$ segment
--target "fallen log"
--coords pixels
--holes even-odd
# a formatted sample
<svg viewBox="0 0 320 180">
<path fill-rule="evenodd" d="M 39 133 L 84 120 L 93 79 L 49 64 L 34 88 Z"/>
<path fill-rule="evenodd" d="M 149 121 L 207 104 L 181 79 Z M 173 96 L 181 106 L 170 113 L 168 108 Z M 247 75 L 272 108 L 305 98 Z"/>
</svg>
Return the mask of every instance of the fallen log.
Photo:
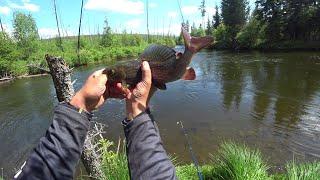
<svg viewBox="0 0 320 180">
<path fill-rule="evenodd" d="M 13 78 L 11 77 L 4 77 L 6 78 L 2 78 L 1 77 L 0 82 L 3 82 L 13 80 Z"/>
</svg>

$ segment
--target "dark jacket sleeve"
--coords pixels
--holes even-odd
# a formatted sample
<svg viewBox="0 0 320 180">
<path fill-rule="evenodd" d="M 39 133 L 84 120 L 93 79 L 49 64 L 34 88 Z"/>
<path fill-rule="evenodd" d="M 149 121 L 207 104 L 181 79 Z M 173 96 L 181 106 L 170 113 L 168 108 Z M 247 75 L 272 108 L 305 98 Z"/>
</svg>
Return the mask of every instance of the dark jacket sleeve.
<svg viewBox="0 0 320 180">
<path fill-rule="evenodd" d="M 69 105 L 65 104 L 61 104 L 56 107 L 53 118 L 53 122 L 47 131 L 45 136 L 40 139 L 40 142 L 33 151 L 24 165 L 14 178 L 17 179 L 57 179 L 61 180 L 66 179 L 73 179 L 76 166 L 79 161 L 85 139 L 89 126 L 91 115 L 87 113 L 79 113 L 76 109 Z"/>
<path fill-rule="evenodd" d="M 129 166 L 131 179 L 135 180 L 140 179 L 148 180 L 151 179 L 177 179 L 176 176 L 175 169 L 166 152 L 163 146 L 160 136 L 158 128 L 155 121 L 153 120 L 152 116 L 147 113 L 142 113 L 137 117 L 133 120 L 127 123 L 123 123 L 124 127 L 125 134 L 127 141 L 127 150 L 128 164 Z"/>
</svg>

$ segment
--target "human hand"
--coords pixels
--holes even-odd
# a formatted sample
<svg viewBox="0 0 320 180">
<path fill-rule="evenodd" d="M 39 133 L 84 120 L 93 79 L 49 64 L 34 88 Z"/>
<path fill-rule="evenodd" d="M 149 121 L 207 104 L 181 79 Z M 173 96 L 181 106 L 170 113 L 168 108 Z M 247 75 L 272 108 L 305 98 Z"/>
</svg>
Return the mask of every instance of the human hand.
<svg viewBox="0 0 320 180">
<path fill-rule="evenodd" d="M 139 82 L 133 90 L 126 89 L 124 90 L 127 97 L 126 98 L 126 107 L 127 119 L 130 120 L 134 119 L 134 118 L 147 109 L 149 102 L 152 96 L 156 90 L 156 88 L 152 86 L 152 79 L 151 70 L 148 62 L 144 61 L 141 68 L 142 72 L 142 78 L 141 82 Z"/>
<path fill-rule="evenodd" d="M 103 70 L 99 70 L 90 75 L 83 87 L 77 92 L 70 102 L 70 104 L 80 109 L 82 109 L 88 112 L 90 112 L 96 109 L 102 105 L 109 98 L 125 98 L 125 93 L 120 83 L 116 84 L 107 84 L 107 78 L 106 74 L 102 74 Z"/>
</svg>

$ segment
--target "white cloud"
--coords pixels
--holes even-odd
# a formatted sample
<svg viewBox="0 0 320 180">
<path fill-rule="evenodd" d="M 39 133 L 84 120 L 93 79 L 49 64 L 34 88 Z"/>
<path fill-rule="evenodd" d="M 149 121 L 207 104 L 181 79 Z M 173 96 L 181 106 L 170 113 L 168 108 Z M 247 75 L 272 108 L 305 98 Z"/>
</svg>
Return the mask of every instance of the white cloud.
<svg viewBox="0 0 320 180">
<path fill-rule="evenodd" d="M 12 33 L 13 31 L 11 26 L 7 24 L 3 24 L 4 31 L 10 35 L 12 35 Z"/>
<path fill-rule="evenodd" d="M 122 13 L 127 14 L 143 14 L 144 12 L 144 3 L 141 1 L 121 0 L 88 0 L 88 1 L 85 5 L 85 9 L 90 10 L 99 10 L 109 12 L 109 11 L 114 12 Z"/>
<path fill-rule="evenodd" d="M 56 29 L 52 28 L 42 28 L 38 29 L 39 36 L 44 39 L 49 38 L 56 37 L 57 35 L 58 34 Z"/>
<path fill-rule="evenodd" d="M 183 14 L 187 15 L 191 15 L 197 13 L 198 13 L 199 9 L 198 6 L 183 6 L 182 9 Z"/>
<path fill-rule="evenodd" d="M 131 30 L 135 31 L 139 29 L 143 23 L 143 20 L 141 19 L 133 19 L 126 22 L 126 28 Z"/>
<path fill-rule="evenodd" d="M 152 8 L 156 8 L 158 5 L 159 4 L 153 3 L 149 3 L 149 7 Z"/>
<path fill-rule="evenodd" d="M 215 7 L 207 7 L 206 10 L 206 16 L 212 18 L 212 17 L 216 12 L 216 11 Z"/>
<path fill-rule="evenodd" d="M 181 31 L 181 25 L 179 24 L 174 24 L 174 25 L 163 27 L 165 28 L 153 29 L 150 30 L 151 34 L 163 34 L 163 32 L 166 36 L 169 32 L 170 35 L 174 34 L 172 35 L 180 35 Z"/>
<path fill-rule="evenodd" d="M 5 6 L 0 6 L 0 14 L 9 15 L 11 10 L 9 7 Z"/>
<path fill-rule="evenodd" d="M 39 36 L 43 39 L 53 38 L 58 37 L 58 32 L 56 28 L 42 28 L 38 29 Z M 75 36 L 76 34 L 75 32 L 67 30 L 63 30 L 61 31 L 61 35 L 62 37 L 67 36 Z"/>
<path fill-rule="evenodd" d="M 169 11 L 171 12 L 168 12 L 168 17 L 172 18 L 176 18 L 178 15 L 178 13 L 173 11 Z"/>
<path fill-rule="evenodd" d="M 206 26 L 208 19 L 212 20 L 213 16 L 214 15 L 216 11 L 214 6 L 207 6 L 206 9 L 206 13 L 204 18 L 201 17 L 201 13 L 198 6 L 186 6 L 182 7 L 183 14 L 187 16 L 186 20 L 187 18 L 192 26 L 193 22 L 198 28 L 200 24 Z"/>
<path fill-rule="evenodd" d="M 30 3 L 30 0 L 22 0 L 22 5 L 16 4 L 18 3 L 13 3 L 9 1 L 9 4 L 8 4 L 10 8 L 15 9 L 20 9 L 29 11 L 34 12 L 38 12 L 40 10 L 40 6 L 36 5 L 37 4 Z"/>
<path fill-rule="evenodd" d="M 201 14 L 198 6 L 185 6 L 181 8 L 183 9 L 182 10 L 183 14 L 189 15 L 198 14 L 200 15 Z M 215 12 L 215 7 L 207 6 L 206 9 L 206 16 L 213 16 Z"/>
</svg>

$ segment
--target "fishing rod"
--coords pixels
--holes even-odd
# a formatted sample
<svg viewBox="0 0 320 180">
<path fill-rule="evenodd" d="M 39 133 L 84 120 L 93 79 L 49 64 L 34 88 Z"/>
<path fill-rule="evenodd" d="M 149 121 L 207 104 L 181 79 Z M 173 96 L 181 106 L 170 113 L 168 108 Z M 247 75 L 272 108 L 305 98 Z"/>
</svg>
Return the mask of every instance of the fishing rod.
<svg viewBox="0 0 320 180">
<path fill-rule="evenodd" d="M 197 172 L 199 179 L 199 180 L 203 180 L 203 176 L 201 170 L 200 172 L 199 164 L 196 157 L 190 142 L 188 134 L 186 130 L 183 125 L 182 121 L 180 121 L 176 124 L 180 124 L 182 130 L 184 134 L 186 141 L 188 145 L 189 151 L 191 155 L 193 162 L 196 167 Z"/>
<path fill-rule="evenodd" d="M 180 1 L 182 0 L 177 0 L 178 6 L 179 8 L 182 21 L 183 26 L 184 24 L 185 23 L 183 14 L 181 6 L 181 2 Z"/>
<path fill-rule="evenodd" d="M 80 65 L 80 40 L 81 30 L 82 20 L 83 10 L 83 6 L 84 0 L 82 0 L 81 5 L 80 17 L 79 24 L 78 35 L 77 48 L 77 52 L 78 62 Z"/>
</svg>

